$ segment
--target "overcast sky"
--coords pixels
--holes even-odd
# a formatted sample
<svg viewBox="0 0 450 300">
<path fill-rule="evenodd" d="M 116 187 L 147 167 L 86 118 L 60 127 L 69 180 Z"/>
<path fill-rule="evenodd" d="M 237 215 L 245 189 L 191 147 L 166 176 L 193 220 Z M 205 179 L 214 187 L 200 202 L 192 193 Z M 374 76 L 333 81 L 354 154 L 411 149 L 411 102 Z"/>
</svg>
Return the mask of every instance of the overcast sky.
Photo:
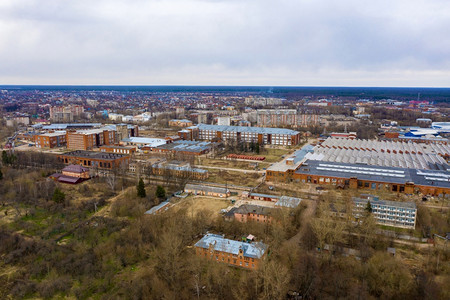
<svg viewBox="0 0 450 300">
<path fill-rule="evenodd" d="M 415 86 L 450 87 L 450 0 L 444 0 L 258 0 L 0 0 L 0 84 L 63 84 L 214 85 L 325 86 Z"/>
</svg>

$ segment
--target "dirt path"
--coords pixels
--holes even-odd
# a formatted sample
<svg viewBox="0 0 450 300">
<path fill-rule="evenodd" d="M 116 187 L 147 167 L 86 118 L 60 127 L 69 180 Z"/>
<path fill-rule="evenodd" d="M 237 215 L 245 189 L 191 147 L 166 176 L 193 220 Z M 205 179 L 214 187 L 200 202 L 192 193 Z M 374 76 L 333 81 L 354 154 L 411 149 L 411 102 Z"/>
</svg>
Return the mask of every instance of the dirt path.
<svg viewBox="0 0 450 300">
<path fill-rule="evenodd" d="M 303 211 L 301 216 L 302 224 L 298 233 L 289 240 L 288 242 L 297 245 L 299 244 L 302 238 L 305 233 L 306 227 L 307 224 L 314 215 L 317 207 L 317 202 L 313 200 L 308 200 L 302 199 L 302 203 L 306 203 L 307 206 L 305 210 Z"/>
</svg>

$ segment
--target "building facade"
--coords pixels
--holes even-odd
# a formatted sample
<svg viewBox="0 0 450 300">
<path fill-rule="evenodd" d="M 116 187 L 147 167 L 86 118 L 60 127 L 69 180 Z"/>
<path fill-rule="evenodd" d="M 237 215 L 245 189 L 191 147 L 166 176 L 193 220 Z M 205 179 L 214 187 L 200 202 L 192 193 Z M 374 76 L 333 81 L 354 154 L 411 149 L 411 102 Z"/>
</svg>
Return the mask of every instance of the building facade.
<svg viewBox="0 0 450 300">
<path fill-rule="evenodd" d="M 271 145 L 282 145 L 286 146 L 291 145 L 296 145 L 300 143 L 300 132 L 288 129 L 256 127 L 236 126 L 208 125 L 206 124 L 200 124 L 186 129 L 191 131 L 190 137 L 194 139 L 198 136 L 198 140 L 220 140 L 226 143 L 233 142 L 238 142 L 255 143 Z"/>
<path fill-rule="evenodd" d="M 35 144 L 36 148 L 50 148 L 61 147 L 66 146 L 67 142 L 66 138 L 66 134 L 65 130 L 60 132 L 55 132 L 42 134 L 35 136 Z"/>
<path fill-rule="evenodd" d="M 110 170 L 118 168 L 122 166 L 127 166 L 129 162 L 130 157 L 127 155 L 112 153 L 107 153 L 88 151 L 78 150 L 58 155 L 58 159 L 62 162 L 66 164 L 72 164 L 79 165 L 90 168 L 108 169 Z"/>
<path fill-rule="evenodd" d="M 353 208 L 352 212 L 355 219 L 359 220 L 366 212 L 369 201 L 372 210 L 372 214 L 378 224 L 395 227 L 411 229 L 415 229 L 417 212 L 417 208 L 415 202 L 400 202 L 384 200 L 380 200 L 376 197 L 371 195 L 360 195 L 363 197 L 353 197 Z"/>
<path fill-rule="evenodd" d="M 268 247 L 266 244 L 259 242 L 253 242 L 251 243 L 243 242 L 227 239 L 220 235 L 214 234 L 207 234 L 195 244 L 195 251 L 197 256 L 214 261 L 234 266 L 252 270 L 257 269 L 259 265 L 266 255 Z"/>
<path fill-rule="evenodd" d="M 213 187 L 201 185 L 190 184 L 186 184 L 184 191 L 191 194 L 196 195 L 207 196 L 225 198 L 230 196 L 231 194 L 230 190 L 226 189 L 227 188 Z"/>
<path fill-rule="evenodd" d="M 116 132 L 112 130 L 98 129 L 93 129 L 89 130 L 84 130 L 73 132 L 67 132 L 67 148 L 77 150 L 90 150 L 94 148 L 99 147 L 103 145 L 113 145 L 117 143 L 116 136 Z"/>
<path fill-rule="evenodd" d="M 296 109 L 261 109 L 257 111 L 257 126 L 262 127 L 279 127 L 288 126 L 293 127 L 297 126 L 298 122 L 298 117 Z"/>
</svg>

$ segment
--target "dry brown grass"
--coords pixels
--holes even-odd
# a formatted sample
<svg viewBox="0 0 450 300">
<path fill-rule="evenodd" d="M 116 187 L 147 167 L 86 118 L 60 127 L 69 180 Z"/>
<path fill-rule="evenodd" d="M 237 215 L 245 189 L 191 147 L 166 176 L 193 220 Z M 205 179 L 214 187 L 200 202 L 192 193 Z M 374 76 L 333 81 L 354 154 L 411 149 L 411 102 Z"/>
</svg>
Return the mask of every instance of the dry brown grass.
<svg viewBox="0 0 450 300">
<path fill-rule="evenodd" d="M 184 199 L 183 199 L 172 208 L 175 209 L 186 209 L 187 214 L 194 217 L 201 211 L 206 211 L 212 220 L 216 218 L 220 214 L 220 210 L 226 208 L 231 205 L 230 199 L 225 199 L 209 197 L 199 196 L 190 196 Z"/>
</svg>

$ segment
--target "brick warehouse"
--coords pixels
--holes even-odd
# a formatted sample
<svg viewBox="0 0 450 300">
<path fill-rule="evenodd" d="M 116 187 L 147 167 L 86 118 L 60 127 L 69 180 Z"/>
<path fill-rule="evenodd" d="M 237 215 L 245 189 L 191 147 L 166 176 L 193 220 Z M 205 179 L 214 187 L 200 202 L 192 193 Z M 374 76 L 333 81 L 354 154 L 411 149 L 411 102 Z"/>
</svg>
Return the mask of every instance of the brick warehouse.
<svg viewBox="0 0 450 300">
<path fill-rule="evenodd" d="M 126 155 L 122 154 L 112 153 L 107 153 L 88 151 L 78 150 L 58 155 L 59 160 L 66 164 L 73 164 L 102 169 L 112 169 L 117 168 L 123 165 L 128 165 L 130 157 Z"/>
</svg>

